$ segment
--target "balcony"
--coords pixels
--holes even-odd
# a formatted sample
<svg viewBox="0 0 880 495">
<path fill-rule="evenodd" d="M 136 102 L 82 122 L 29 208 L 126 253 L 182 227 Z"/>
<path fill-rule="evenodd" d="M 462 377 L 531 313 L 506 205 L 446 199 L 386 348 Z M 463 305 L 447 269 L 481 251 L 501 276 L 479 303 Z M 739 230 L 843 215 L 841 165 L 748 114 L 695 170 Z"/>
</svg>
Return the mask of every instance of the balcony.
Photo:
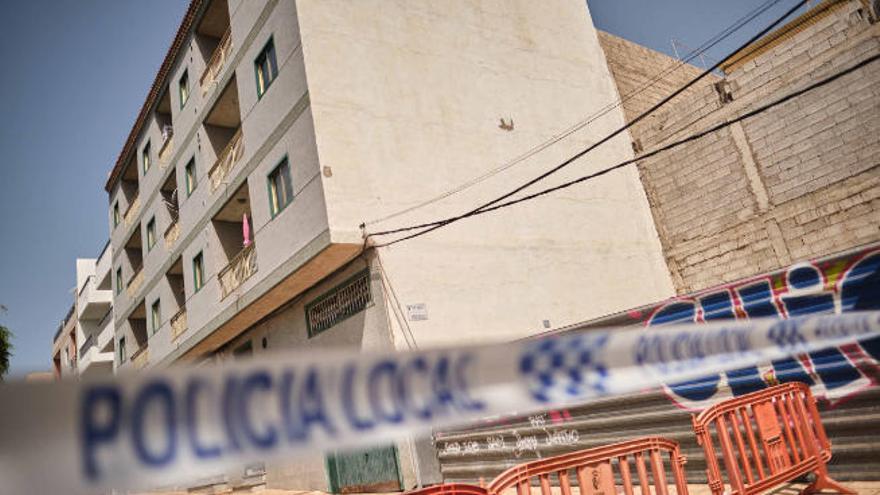
<svg viewBox="0 0 880 495">
<path fill-rule="evenodd" d="M 149 352 L 148 347 L 145 345 L 141 347 L 132 355 L 131 360 L 132 366 L 136 369 L 141 369 L 145 368 L 148 363 L 149 359 Z"/>
<path fill-rule="evenodd" d="M 85 342 L 79 349 L 79 372 L 81 376 L 110 375 L 113 371 L 114 349 L 114 333 L 112 311 L 109 311 L 97 326 L 89 325 L 87 329 L 84 324 L 84 331 L 89 332 Z"/>
<path fill-rule="evenodd" d="M 231 39 L 231 30 L 227 28 L 220 40 L 211 57 L 207 63 L 205 70 L 200 79 L 200 86 L 204 97 L 218 80 L 226 63 L 232 48 Z"/>
<path fill-rule="evenodd" d="M 180 234 L 180 228 L 178 220 L 174 220 L 172 224 L 169 225 L 164 234 L 164 240 L 166 249 L 170 251 L 171 249 L 178 239 Z"/>
<path fill-rule="evenodd" d="M 112 290 L 99 290 L 97 287 L 96 275 L 90 275 L 79 292 L 77 300 L 77 315 L 79 320 L 100 320 L 109 310 L 112 304 Z"/>
<path fill-rule="evenodd" d="M 223 270 L 222 269 L 218 276 L 221 288 L 221 300 L 225 298 L 236 289 L 239 287 L 256 272 L 258 268 L 255 248 L 255 244 L 251 243 L 250 245 L 242 249 Z"/>
<path fill-rule="evenodd" d="M 183 307 L 170 319 L 171 337 L 172 342 L 182 335 L 187 329 L 187 315 L 186 308 Z"/>
<path fill-rule="evenodd" d="M 139 212 L 140 206 L 140 200 L 139 195 L 136 195 L 129 205 L 123 216 L 124 222 L 126 227 L 130 227 L 133 223 Z"/>
<path fill-rule="evenodd" d="M 243 144 L 240 126 L 220 154 L 209 172 L 209 176 L 211 183 L 211 191 L 213 192 L 217 190 L 227 176 L 229 172 L 241 157 L 243 153 Z"/>
<path fill-rule="evenodd" d="M 144 279 L 143 267 L 142 266 L 137 269 L 135 274 L 130 278 L 126 285 L 126 292 L 129 298 L 134 298 L 134 297 L 142 286 Z"/>
<path fill-rule="evenodd" d="M 173 132 L 171 126 L 169 125 L 163 129 L 163 142 L 158 152 L 158 157 L 161 169 L 166 168 L 170 162 L 173 152 Z"/>
</svg>

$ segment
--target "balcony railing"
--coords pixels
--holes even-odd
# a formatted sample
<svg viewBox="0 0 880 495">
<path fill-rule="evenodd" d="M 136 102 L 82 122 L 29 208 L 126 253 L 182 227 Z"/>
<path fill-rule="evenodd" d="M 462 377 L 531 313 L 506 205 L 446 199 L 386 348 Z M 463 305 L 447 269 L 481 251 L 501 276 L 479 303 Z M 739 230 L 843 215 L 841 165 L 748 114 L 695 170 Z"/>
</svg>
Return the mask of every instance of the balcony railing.
<svg viewBox="0 0 880 495">
<path fill-rule="evenodd" d="M 171 338 L 173 342 L 175 340 L 187 330 L 187 315 L 186 308 L 182 307 L 170 320 L 171 332 Z"/>
<path fill-rule="evenodd" d="M 226 297 L 242 284 L 256 272 L 258 268 L 255 248 L 255 244 L 251 243 L 248 247 L 243 248 L 224 269 L 220 272 L 218 277 L 221 288 L 221 300 Z"/>
<path fill-rule="evenodd" d="M 134 199 L 129 205 L 123 216 L 126 227 L 131 226 L 133 222 L 139 211 L 140 205 L 140 199 L 138 194 Z"/>
<path fill-rule="evenodd" d="M 227 28 L 206 66 L 205 70 L 200 79 L 200 85 L 203 96 L 211 89 L 212 84 L 216 82 L 225 64 L 231 50 L 231 30 Z"/>
<path fill-rule="evenodd" d="M 167 228 L 164 234 L 165 247 L 170 250 L 171 248 L 178 239 L 180 234 L 180 228 L 179 223 L 176 219 Z"/>
<path fill-rule="evenodd" d="M 241 157 L 243 153 L 243 145 L 241 129 L 239 128 L 230 140 L 218 157 L 215 163 L 209 171 L 209 177 L 211 181 L 211 192 L 216 191 L 234 165 Z"/>
<path fill-rule="evenodd" d="M 158 156 L 160 165 L 163 169 L 170 163 L 171 156 L 173 151 L 173 134 L 167 134 L 161 147 L 158 152 Z"/>
<path fill-rule="evenodd" d="M 143 267 L 140 267 L 136 273 L 129 280 L 126 287 L 127 294 L 129 298 L 133 298 L 141 287 L 143 283 L 144 279 Z"/>
<path fill-rule="evenodd" d="M 89 335 L 81 346 L 79 350 L 79 354 L 80 356 L 84 356 L 87 351 L 94 345 L 94 340 L 93 335 Z"/>
<path fill-rule="evenodd" d="M 131 361 L 134 368 L 138 369 L 142 369 L 147 365 L 149 357 L 149 352 L 147 347 L 148 346 L 144 345 L 139 348 L 131 358 Z"/>
</svg>

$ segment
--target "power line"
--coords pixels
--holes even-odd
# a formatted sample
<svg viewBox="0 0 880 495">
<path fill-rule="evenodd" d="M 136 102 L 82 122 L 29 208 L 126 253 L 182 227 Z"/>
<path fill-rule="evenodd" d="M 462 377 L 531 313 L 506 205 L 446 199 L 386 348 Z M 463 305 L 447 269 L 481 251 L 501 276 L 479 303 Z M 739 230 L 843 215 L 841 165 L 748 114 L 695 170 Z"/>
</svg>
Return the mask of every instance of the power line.
<svg viewBox="0 0 880 495">
<path fill-rule="evenodd" d="M 652 157 L 708 135 L 764 112 L 813 90 L 826 85 L 863 67 L 880 60 L 880 54 L 877 54 L 850 67 L 765 105 L 759 107 L 734 118 L 718 124 L 707 129 L 644 154 L 638 157 L 621 162 L 615 165 L 544 190 L 486 208 L 467 215 L 472 216 L 487 213 L 537 198 L 568 187 L 596 178 L 623 167 Z M 386 243 L 377 245 L 374 247 L 383 247 L 426 234 L 436 228 L 443 227 L 445 223 L 439 223 L 434 228 L 426 229 Z"/>
<path fill-rule="evenodd" d="M 741 52 L 764 36 L 805 4 L 808 0 L 800 0 L 797 4 L 727 56 L 675 91 L 636 117 L 632 120 L 556 166 L 499 197 L 463 214 L 438 221 L 368 234 L 367 237 L 376 236 L 381 236 L 424 228 L 426 229 L 416 235 L 422 235 L 441 227 L 471 216 L 504 200 L 559 171 L 598 147 L 607 142 L 636 124 L 713 72 L 734 55 Z M 398 242 L 414 236 L 408 236 L 393 242 Z"/>
<path fill-rule="evenodd" d="M 597 120 L 653 86 L 664 78 L 704 53 L 753 20 L 782 0 L 768 0 L 708 40 L 691 52 L 682 60 L 657 74 L 650 80 L 618 100 L 611 102 L 587 118 L 576 123 L 549 139 L 533 147 L 509 161 L 487 172 L 434 197 L 417 204 L 376 219 L 364 222 L 361 227 L 386 221 L 435 203 L 474 186 L 520 163 L 555 144 L 567 137 Z"/>
</svg>

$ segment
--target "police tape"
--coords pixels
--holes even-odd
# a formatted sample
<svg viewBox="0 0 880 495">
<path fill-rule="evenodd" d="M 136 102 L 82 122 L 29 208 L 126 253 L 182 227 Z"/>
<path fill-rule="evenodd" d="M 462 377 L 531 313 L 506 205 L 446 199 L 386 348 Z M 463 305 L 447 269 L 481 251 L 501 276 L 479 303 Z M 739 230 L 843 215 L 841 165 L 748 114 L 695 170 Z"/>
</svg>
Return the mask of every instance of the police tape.
<svg viewBox="0 0 880 495">
<path fill-rule="evenodd" d="M 65 381 L 49 384 L 11 383 L 0 386 L 0 493 L 87 493 L 110 489 L 135 489 L 179 485 L 253 461 L 372 445 L 491 415 L 521 413 L 635 391 L 880 336 L 880 311 L 776 320 L 772 319 L 664 327 L 660 329 L 600 329 L 505 344 L 379 354 L 327 350 L 286 353 L 212 366 L 170 368 L 91 381 Z"/>
</svg>

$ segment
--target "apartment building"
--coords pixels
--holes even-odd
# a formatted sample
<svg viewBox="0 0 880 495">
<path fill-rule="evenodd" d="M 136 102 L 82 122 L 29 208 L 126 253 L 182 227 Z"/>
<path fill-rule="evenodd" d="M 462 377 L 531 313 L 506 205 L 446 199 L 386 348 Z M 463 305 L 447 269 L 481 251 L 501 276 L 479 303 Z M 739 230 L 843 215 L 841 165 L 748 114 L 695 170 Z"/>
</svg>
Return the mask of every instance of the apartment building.
<svg viewBox="0 0 880 495">
<path fill-rule="evenodd" d="M 53 339 L 53 370 L 56 378 L 71 377 L 87 377 L 112 374 L 114 370 L 114 356 L 115 346 L 110 268 L 112 253 L 108 242 L 97 259 L 76 259 L 76 283 L 73 303 L 59 326 Z"/>
<path fill-rule="evenodd" d="M 574 0 L 489 2 L 290 0 L 193 0 L 107 182 L 117 370 L 256 355 L 276 349 L 297 350 L 344 346 L 368 350 L 501 341 L 668 297 L 674 292 L 638 173 L 632 169 L 611 173 L 592 183 L 502 211 L 470 219 L 407 242 L 381 246 L 395 237 L 365 237 L 368 233 L 429 221 L 466 211 L 549 168 L 625 122 L 619 108 L 532 156 L 526 155 L 618 97 L 585 2 Z M 270 487 L 348 491 L 389 491 L 440 478 L 431 441 L 420 438 L 364 453 L 345 453 L 266 465 L 265 480 Z M 553 177 L 554 184 L 633 156 L 629 137 L 620 136 Z M 452 194 L 448 191 L 477 178 L 480 183 Z M 514 166 L 500 167 L 522 155 Z"/>
<path fill-rule="evenodd" d="M 76 259 L 77 274 L 76 297 L 76 339 L 79 344 L 77 349 L 78 367 L 78 375 L 85 377 L 113 374 L 114 368 L 115 334 L 113 323 L 111 268 L 112 252 L 108 242 L 97 259 Z"/>
</svg>

